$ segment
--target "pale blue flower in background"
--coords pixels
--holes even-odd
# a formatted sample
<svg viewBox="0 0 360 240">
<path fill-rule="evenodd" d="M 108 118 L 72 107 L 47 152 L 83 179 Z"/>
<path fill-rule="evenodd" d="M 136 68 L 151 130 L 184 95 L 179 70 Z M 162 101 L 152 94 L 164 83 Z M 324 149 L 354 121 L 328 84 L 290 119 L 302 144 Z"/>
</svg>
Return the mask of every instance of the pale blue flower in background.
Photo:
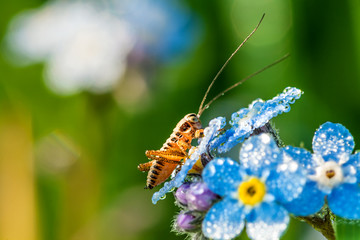
<svg viewBox="0 0 360 240">
<path fill-rule="evenodd" d="M 125 75 L 126 71 L 133 62 L 128 60 L 136 58 L 137 68 L 142 65 L 137 63 L 146 59 L 159 63 L 165 63 L 181 54 L 195 45 L 200 32 L 195 15 L 178 1 L 158 1 L 138 0 L 130 1 L 124 0 L 114 1 L 110 0 L 99 3 L 90 0 L 86 1 L 52 1 L 36 9 L 25 11 L 14 17 L 10 25 L 5 41 L 9 48 L 8 56 L 17 64 L 28 64 L 36 62 L 45 62 L 44 76 L 47 84 L 54 92 L 63 95 L 73 94 L 84 90 L 96 93 L 102 93 L 107 92 L 115 88 Z"/>
<path fill-rule="evenodd" d="M 90 2 L 77 1 L 69 2 L 55 1 L 44 5 L 38 9 L 30 10 L 21 13 L 13 19 L 7 37 L 7 41 L 13 52 L 20 57 L 15 60 L 27 58 L 28 63 L 45 61 L 44 75 L 47 85 L 58 94 L 72 94 L 84 90 L 101 93 L 110 90 L 121 77 L 125 71 L 127 63 L 126 59 L 133 47 L 135 38 L 128 24 L 105 11 L 100 10 Z"/>
</svg>

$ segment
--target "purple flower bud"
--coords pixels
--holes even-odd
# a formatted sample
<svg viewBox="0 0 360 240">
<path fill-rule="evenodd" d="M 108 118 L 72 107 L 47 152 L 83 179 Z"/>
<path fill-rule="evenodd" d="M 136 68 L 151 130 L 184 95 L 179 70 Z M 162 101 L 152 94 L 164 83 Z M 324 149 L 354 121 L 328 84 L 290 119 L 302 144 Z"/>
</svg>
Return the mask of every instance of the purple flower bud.
<svg viewBox="0 0 360 240">
<path fill-rule="evenodd" d="M 217 199 L 217 195 L 215 193 L 211 192 L 207 186 L 204 182 L 200 182 L 192 184 L 191 185 L 187 192 L 186 191 L 186 196 L 188 207 L 190 210 L 201 211 L 207 211 L 212 205 L 215 199 Z"/>
<path fill-rule="evenodd" d="M 175 197 L 178 202 L 183 205 L 187 205 L 186 193 L 190 187 L 191 184 L 189 182 L 185 182 L 187 183 L 182 184 L 177 190 L 175 193 Z"/>
<path fill-rule="evenodd" d="M 198 227 L 195 223 L 194 225 L 193 223 L 196 218 L 197 217 L 193 215 L 189 212 L 183 212 L 178 215 L 176 221 L 176 225 L 179 230 L 187 231 L 192 230 Z"/>
</svg>

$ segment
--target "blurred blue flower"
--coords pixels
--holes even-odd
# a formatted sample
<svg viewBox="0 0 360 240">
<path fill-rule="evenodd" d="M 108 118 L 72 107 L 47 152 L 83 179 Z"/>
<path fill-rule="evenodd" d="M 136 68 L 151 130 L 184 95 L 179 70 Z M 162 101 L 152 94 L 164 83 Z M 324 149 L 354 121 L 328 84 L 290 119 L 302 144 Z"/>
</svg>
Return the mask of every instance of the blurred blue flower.
<svg viewBox="0 0 360 240">
<path fill-rule="evenodd" d="M 232 127 L 225 132 L 225 133 L 221 135 L 211 143 L 211 148 L 217 148 L 218 152 L 221 153 L 229 151 L 233 147 L 237 144 L 242 142 L 252 134 L 254 130 L 263 126 L 271 120 L 271 119 L 284 112 L 290 112 L 290 104 L 294 104 L 296 100 L 300 98 L 303 92 L 299 89 L 292 87 L 287 87 L 283 92 L 272 99 L 265 101 L 258 99 L 251 103 L 248 108 L 243 108 L 236 112 L 232 114 L 230 124 Z"/>
<path fill-rule="evenodd" d="M 214 239 L 230 239 L 235 237 L 240 234 L 246 222 L 246 230 L 249 237 L 256 240 L 273 239 L 278 239 L 287 227 L 289 220 L 288 211 L 281 205 L 296 198 L 301 192 L 306 181 L 305 171 L 282 150 L 278 148 L 275 141 L 267 134 L 256 135 L 245 141 L 240 151 L 240 159 L 241 165 L 234 161 L 228 158 L 218 158 L 213 160 L 207 164 L 202 174 L 204 182 L 208 185 L 209 189 L 223 198 L 220 202 L 216 203 L 207 213 L 202 224 L 202 231 L 206 237 Z"/>
<path fill-rule="evenodd" d="M 162 199 L 165 195 L 167 193 L 176 187 L 180 187 L 184 180 L 188 172 L 193 166 L 198 159 L 200 158 L 201 154 L 208 152 L 209 142 L 211 141 L 219 134 L 219 130 L 225 126 L 225 118 L 219 117 L 214 119 L 209 122 L 209 126 L 204 129 L 204 137 L 200 141 L 198 147 L 191 149 L 189 156 L 186 160 L 185 164 L 182 167 L 180 172 L 178 172 L 174 179 L 170 181 L 165 183 L 163 187 L 157 192 L 153 194 L 152 200 L 153 204 L 156 204 L 158 200 Z"/>
<path fill-rule="evenodd" d="M 143 52 L 144 56 L 149 54 L 150 58 L 162 61 L 169 61 L 178 55 L 187 51 L 196 43 L 200 36 L 201 32 L 200 20 L 189 9 L 185 7 L 183 2 L 178 0 L 121 0 L 112 2 L 117 10 L 115 14 L 119 16 L 130 24 L 137 38 L 134 52 Z"/>
<path fill-rule="evenodd" d="M 332 212 L 338 216 L 350 219 L 360 219 L 360 208 L 359 163 L 360 153 L 351 154 L 354 148 L 354 141 L 352 136 L 348 130 L 342 125 L 329 122 L 326 122 L 315 132 L 313 140 L 313 154 L 304 149 L 293 147 L 287 147 L 283 150 L 307 169 L 308 173 L 308 179 L 305 188 L 299 198 L 285 205 L 287 209 L 297 215 L 303 216 L 315 213 L 323 206 L 325 199 L 324 197 L 327 196 L 328 205 Z"/>
</svg>

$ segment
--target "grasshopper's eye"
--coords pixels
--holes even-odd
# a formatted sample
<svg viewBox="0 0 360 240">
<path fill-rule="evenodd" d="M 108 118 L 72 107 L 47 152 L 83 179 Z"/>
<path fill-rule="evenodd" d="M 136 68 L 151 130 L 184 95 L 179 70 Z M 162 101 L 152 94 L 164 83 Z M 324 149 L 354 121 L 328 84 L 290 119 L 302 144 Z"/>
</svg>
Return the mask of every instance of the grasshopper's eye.
<svg viewBox="0 0 360 240">
<path fill-rule="evenodd" d="M 191 116 L 190 121 L 194 122 L 198 122 L 199 121 L 197 117 L 192 117 Z"/>
</svg>

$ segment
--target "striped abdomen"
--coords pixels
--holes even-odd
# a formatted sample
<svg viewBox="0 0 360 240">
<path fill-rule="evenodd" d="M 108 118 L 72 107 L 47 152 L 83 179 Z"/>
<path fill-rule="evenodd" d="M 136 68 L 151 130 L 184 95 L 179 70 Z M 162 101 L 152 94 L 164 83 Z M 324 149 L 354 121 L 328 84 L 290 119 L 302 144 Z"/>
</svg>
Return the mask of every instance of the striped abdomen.
<svg viewBox="0 0 360 240">
<path fill-rule="evenodd" d="M 195 137 L 195 135 L 198 130 L 203 130 L 200 122 L 195 114 L 188 114 L 180 121 L 174 129 L 173 132 L 163 145 L 160 150 L 150 150 L 145 152 L 146 156 L 152 161 L 139 165 L 138 169 L 142 171 L 149 171 L 148 173 L 146 187 L 150 189 L 160 184 L 169 178 L 174 169 L 187 157 L 187 151 L 191 146 L 191 142 Z"/>
<path fill-rule="evenodd" d="M 192 135 L 182 132 L 183 133 L 177 132 L 173 132 L 167 140 L 159 151 L 146 151 L 146 155 L 149 159 L 153 160 L 147 176 L 147 182 L 146 187 L 150 189 L 162 183 L 171 176 L 171 174 L 175 169 L 187 156 L 187 151 L 191 146 L 191 141 L 194 137 Z M 175 128 L 174 131 L 179 129 L 180 128 Z M 181 128 L 185 130 L 185 127 Z M 188 125 L 185 123 L 186 127 Z"/>
<path fill-rule="evenodd" d="M 162 161 L 154 161 L 148 173 L 146 184 L 146 188 L 152 189 L 154 187 L 162 183 L 167 180 L 178 165 L 177 163 L 175 164 L 169 163 L 165 163 Z"/>
</svg>

